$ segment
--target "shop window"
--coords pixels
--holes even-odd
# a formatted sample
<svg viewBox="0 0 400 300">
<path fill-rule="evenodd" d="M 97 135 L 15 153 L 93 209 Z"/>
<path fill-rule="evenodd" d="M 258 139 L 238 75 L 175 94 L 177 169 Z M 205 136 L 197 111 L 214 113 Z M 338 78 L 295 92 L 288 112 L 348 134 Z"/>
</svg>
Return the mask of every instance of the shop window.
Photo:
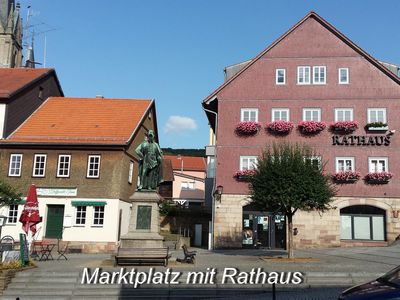
<svg viewBox="0 0 400 300">
<path fill-rule="evenodd" d="M 276 84 L 279 85 L 284 85 L 286 82 L 286 76 L 285 76 L 286 74 L 285 69 L 276 69 Z"/>
<path fill-rule="evenodd" d="M 374 123 L 379 122 L 386 123 L 386 108 L 371 108 L 369 109 L 368 110 L 368 123 Z"/>
<path fill-rule="evenodd" d="M 21 154 L 11 154 L 10 158 L 9 167 L 9 171 L 8 176 L 14 177 L 18 177 L 21 176 L 22 161 L 23 155 Z"/>
<path fill-rule="evenodd" d="M 349 82 L 349 69 L 347 68 L 339 68 L 338 71 L 338 78 L 339 84 L 348 84 Z"/>
<path fill-rule="evenodd" d="M 297 84 L 310 84 L 311 82 L 311 77 L 310 75 L 311 71 L 311 67 L 309 66 L 299 66 L 297 69 Z"/>
<path fill-rule="evenodd" d="M 344 121 L 353 121 L 353 109 L 351 108 L 338 108 L 336 109 L 335 110 L 335 122 Z"/>
<path fill-rule="evenodd" d="M 45 154 L 35 154 L 34 159 L 33 172 L 32 176 L 35 177 L 45 177 L 45 173 L 46 161 L 47 155 Z"/>
<path fill-rule="evenodd" d="M 241 122 L 251 121 L 258 122 L 258 109 L 243 108 L 242 110 L 241 108 Z"/>
<path fill-rule="evenodd" d="M 81 225 L 85 225 L 86 223 L 86 214 L 87 206 L 76 206 L 76 215 L 75 224 L 79 226 Z"/>
<path fill-rule="evenodd" d="M 277 109 L 272 109 L 272 121 L 289 121 L 289 109 L 281 109 L 275 108 Z"/>
<path fill-rule="evenodd" d="M 304 108 L 303 111 L 303 121 L 311 121 L 320 122 L 321 120 L 321 109 L 319 108 Z"/>
<path fill-rule="evenodd" d="M 87 177 L 90 178 L 99 178 L 100 170 L 100 155 L 89 155 L 88 158 L 87 173 Z"/>
<path fill-rule="evenodd" d="M 336 157 L 336 172 L 342 172 L 351 171 L 355 171 L 354 157 Z"/>
<path fill-rule="evenodd" d="M 18 205 L 10 205 L 9 207 L 8 214 L 8 218 L 7 223 L 10 224 L 15 224 L 17 223 L 18 209 Z"/>
<path fill-rule="evenodd" d="M 240 169 L 241 171 L 248 170 L 253 170 L 256 168 L 257 164 L 257 156 L 241 156 L 240 159 Z"/>
<path fill-rule="evenodd" d="M 369 159 L 368 157 L 369 167 L 369 172 L 373 173 L 380 172 L 388 172 L 388 158 L 386 157 L 370 157 Z"/>
<path fill-rule="evenodd" d="M 324 66 L 314 66 L 313 69 L 313 84 L 326 84 L 326 67 Z"/>
<path fill-rule="evenodd" d="M 340 210 L 341 222 L 341 239 L 346 240 L 366 240 L 385 241 L 385 210 L 373 206 L 365 205 L 356 205 L 344 208 Z"/>
</svg>

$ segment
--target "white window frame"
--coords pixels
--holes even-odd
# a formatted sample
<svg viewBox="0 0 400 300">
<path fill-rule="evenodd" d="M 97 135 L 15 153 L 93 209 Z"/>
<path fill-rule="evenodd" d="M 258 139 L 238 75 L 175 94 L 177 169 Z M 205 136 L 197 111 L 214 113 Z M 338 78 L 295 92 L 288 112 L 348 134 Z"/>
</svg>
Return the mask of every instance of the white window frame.
<svg viewBox="0 0 400 300">
<path fill-rule="evenodd" d="M 311 67 L 309 66 L 298 66 L 297 69 L 297 84 L 300 85 L 307 85 L 311 84 L 311 75 L 312 77 L 311 71 Z M 308 79 L 306 82 L 305 78 L 306 80 L 305 71 L 308 70 Z M 300 79 L 303 79 L 303 81 L 300 81 Z M 303 76 L 300 76 L 301 75 Z"/>
<path fill-rule="evenodd" d="M 335 162 L 335 168 L 337 173 L 340 172 L 346 171 L 350 171 L 354 172 L 356 170 L 355 167 L 355 158 L 353 157 L 336 157 Z M 351 170 L 339 170 L 339 161 L 344 159 L 345 165 L 347 160 L 351 161 Z"/>
<path fill-rule="evenodd" d="M 133 177 L 133 173 L 134 163 L 133 161 L 130 161 L 129 165 L 128 178 L 128 183 L 131 184 L 132 184 Z"/>
<path fill-rule="evenodd" d="M 241 111 L 241 122 L 250 121 L 258 122 L 258 109 L 256 108 L 242 108 Z M 245 116 L 244 116 L 246 112 L 249 114 L 249 120 L 245 120 Z M 251 120 L 251 114 L 254 113 L 255 113 L 255 120 Z"/>
<path fill-rule="evenodd" d="M 278 69 L 276 69 L 276 85 L 285 85 L 286 83 L 286 69 L 280 68 Z M 279 74 L 280 71 L 283 71 L 283 82 L 279 82 L 279 79 L 282 78 Z"/>
<path fill-rule="evenodd" d="M 258 160 L 258 157 L 256 156 L 240 156 L 240 171 L 249 170 L 254 170 L 256 168 Z M 256 160 L 254 161 L 252 165 L 253 167 L 251 168 L 249 167 L 252 159 Z M 245 168 L 245 164 L 244 161 L 247 160 L 247 168 Z"/>
<path fill-rule="evenodd" d="M 379 122 L 386 123 L 387 123 L 387 119 L 386 108 L 368 108 L 367 111 L 368 118 L 367 123 Z M 373 111 L 382 111 L 383 113 L 384 120 L 382 121 L 372 121 L 371 118 L 371 112 Z"/>
<path fill-rule="evenodd" d="M 5 223 L 10 225 L 13 224 L 13 225 L 17 224 L 18 220 L 18 216 L 19 206 L 18 204 L 8 205 L 7 223 Z M 11 222 L 10 219 L 10 218 L 12 218 Z M 15 208 L 17 209 L 14 209 Z"/>
<path fill-rule="evenodd" d="M 22 166 L 23 158 L 23 154 L 11 154 L 10 157 L 9 163 L 9 167 L 8 176 L 13 177 L 20 177 L 22 172 Z M 13 162 L 13 158 L 16 158 L 19 157 L 18 168 L 16 167 L 12 168 L 13 164 L 17 164 L 17 162 Z"/>
<path fill-rule="evenodd" d="M 87 178 L 99 178 L 100 176 L 101 157 L 101 156 L 102 155 L 88 155 L 87 172 Z M 92 163 L 95 167 L 97 164 L 97 170 L 96 168 L 92 169 L 90 168 L 91 166 Z M 91 162 L 91 159 L 98 159 L 98 162 Z M 94 175 L 90 175 L 90 171 L 93 171 Z M 97 175 L 96 173 L 97 171 Z"/>
<path fill-rule="evenodd" d="M 34 155 L 33 168 L 32 173 L 32 177 L 45 177 L 46 165 L 47 159 L 47 155 L 45 154 L 36 154 Z M 42 163 L 43 163 L 43 168 L 37 168 L 37 163 L 41 164 Z M 43 162 L 38 162 L 37 159 L 42 158 L 44 157 L 44 161 Z M 42 171 L 42 174 L 35 174 L 37 170 Z"/>
<path fill-rule="evenodd" d="M 303 121 L 313 121 L 320 122 L 321 120 L 321 108 L 303 108 Z M 312 116 L 314 112 L 317 112 L 317 120 L 307 120 L 306 117 L 307 112 L 311 112 L 311 114 Z"/>
<path fill-rule="evenodd" d="M 75 208 L 75 226 L 80 227 L 84 227 L 86 225 L 88 206 L 84 205 L 77 205 Z M 78 207 L 80 207 L 84 208 L 84 210 L 79 212 L 78 209 Z M 82 223 L 78 223 L 78 218 L 81 222 Z M 80 213 L 79 219 L 78 217 L 78 213 Z M 82 214 L 84 214 L 83 216 L 82 218 Z"/>
<path fill-rule="evenodd" d="M 349 84 L 349 68 L 339 68 L 338 71 L 338 83 L 341 84 Z M 341 75 L 341 71 L 346 71 L 346 80 L 344 81 L 342 81 Z"/>
<path fill-rule="evenodd" d="M 181 184 L 181 190 L 195 190 L 195 181 L 182 181 Z"/>
<path fill-rule="evenodd" d="M 318 85 L 322 85 L 326 84 L 327 78 L 326 66 L 313 66 L 313 84 Z M 320 73 L 321 75 L 321 70 L 323 70 L 323 80 L 321 80 Z M 316 75 L 318 75 L 318 78 L 316 78 Z"/>
<path fill-rule="evenodd" d="M 322 157 L 320 156 L 311 156 L 307 157 L 304 157 L 305 162 L 308 158 L 311 162 L 312 161 L 316 160 L 318 163 L 318 167 L 321 167 L 322 165 Z"/>
<path fill-rule="evenodd" d="M 271 118 L 272 122 L 277 121 L 283 120 L 282 119 L 282 113 L 283 111 L 287 113 L 287 120 L 284 121 L 290 121 L 290 109 L 286 108 L 272 108 L 271 113 Z M 275 112 L 279 112 L 280 116 L 279 115 L 279 119 L 275 119 Z"/>
<path fill-rule="evenodd" d="M 70 176 L 71 162 L 71 155 L 61 154 L 58 156 L 57 171 L 57 177 L 62 178 L 66 178 Z M 68 157 L 68 164 L 67 173 L 66 175 L 62 174 L 60 175 L 61 158 L 62 158 L 63 156 L 63 158 Z M 64 163 L 65 165 L 65 162 Z"/>
<path fill-rule="evenodd" d="M 353 121 L 354 112 L 353 108 L 335 108 L 335 122 L 342 121 Z M 340 111 L 344 112 L 344 116 L 345 114 L 345 112 L 350 112 L 350 120 L 339 120 L 338 115 L 338 114 Z"/>
<path fill-rule="evenodd" d="M 388 157 L 368 157 L 368 166 L 369 172 L 389 172 L 388 163 Z M 372 165 L 372 161 L 374 160 L 380 161 L 384 161 L 384 169 L 381 171 L 373 171 Z"/>
<path fill-rule="evenodd" d="M 105 206 L 93 206 L 93 227 L 102 227 L 104 226 L 105 212 Z M 99 217 L 102 213 L 102 217 L 100 217 L 96 218 L 96 208 L 102 208 L 102 212 L 97 212 L 99 213 Z M 101 220 L 102 223 L 95 224 L 96 219 L 97 220 Z"/>
</svg>

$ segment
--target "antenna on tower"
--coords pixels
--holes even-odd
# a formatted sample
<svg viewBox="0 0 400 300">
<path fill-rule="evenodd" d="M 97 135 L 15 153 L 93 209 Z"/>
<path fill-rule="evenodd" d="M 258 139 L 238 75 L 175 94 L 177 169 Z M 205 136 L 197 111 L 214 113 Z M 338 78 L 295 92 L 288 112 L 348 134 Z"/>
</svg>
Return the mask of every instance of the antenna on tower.
<svg viewBox="0 0 400 300">
<path fill-rule="evenodd" d="M 26 56 L 25 67 L 29 67 L 34 68 L 36 64 L 42 64 L 34 61 L 34 42 L 37 37 L 48 32 L 57 30 L 61 29 L 50 25 L 40 20 L 37 16 L 38 12 L 33 11 L 30 5 L 27 8 L 27 15 L 26 20 L 25 29 L 27 33 L 24 37 L 25 42 L 22 44 L 27 48 L 26 52 Z M 47 37 L 45 34 L 44 38 L 43 59 L 43 66 L 46 67 L 47 45 Z M 40 21 L 38 23 L 32 24 L 32 19 Z M 30 43 L 28 42 L 30 38 Z"/>
</svg>

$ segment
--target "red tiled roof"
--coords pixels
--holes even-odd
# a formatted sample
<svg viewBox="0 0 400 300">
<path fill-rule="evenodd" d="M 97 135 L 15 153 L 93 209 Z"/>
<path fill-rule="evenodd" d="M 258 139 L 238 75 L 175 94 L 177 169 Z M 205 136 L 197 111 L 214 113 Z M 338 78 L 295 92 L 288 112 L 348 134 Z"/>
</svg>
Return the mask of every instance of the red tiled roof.
<svg viewBox="0 0 400 300">
<path fill-rule="evenodd" d="M 33 81 L 38 79 L 53 71 L 53 69 L 41 68 L 37 69 L 25 68 L 0 68 L 0 98 L 7 98 Z"/>
<path fill-rule="evenodd" d="M 205 172 L 206 170 L 206 161 L 204 157 L 179 156 L 181 157 L 178 160 L 178 156 L 166 155 L 164 155 L 164 159 L 167 159 L 171 160 L 173 169 L 176 170 L 181 170 L 182 166 L 184 171 L 201 171 Z"/>
<path fill-rule="evenodd" d="M 146 99 L 115 99 L 93 98 L 76 98 L 50 97 L 4 142 L 45 143 L 94 144 L 126 144 L 141 121 L 144 115 L 154 101 Z"/>
</svg>

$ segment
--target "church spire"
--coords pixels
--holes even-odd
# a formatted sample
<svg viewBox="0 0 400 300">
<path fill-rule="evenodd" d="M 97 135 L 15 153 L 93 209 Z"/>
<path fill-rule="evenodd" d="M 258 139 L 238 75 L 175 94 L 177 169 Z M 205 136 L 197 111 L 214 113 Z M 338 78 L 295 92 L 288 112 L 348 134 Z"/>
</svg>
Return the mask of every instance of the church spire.
<svg viewBox="0 0 400 300">
<path fill-rule="evenodd" d="M 20 15 L 20 3 L 15 4 L 15 0 L 0 0 L 0 68 L 12 68 L 21 66 L 22 58 L 22 27 Z"/>
</svg>

